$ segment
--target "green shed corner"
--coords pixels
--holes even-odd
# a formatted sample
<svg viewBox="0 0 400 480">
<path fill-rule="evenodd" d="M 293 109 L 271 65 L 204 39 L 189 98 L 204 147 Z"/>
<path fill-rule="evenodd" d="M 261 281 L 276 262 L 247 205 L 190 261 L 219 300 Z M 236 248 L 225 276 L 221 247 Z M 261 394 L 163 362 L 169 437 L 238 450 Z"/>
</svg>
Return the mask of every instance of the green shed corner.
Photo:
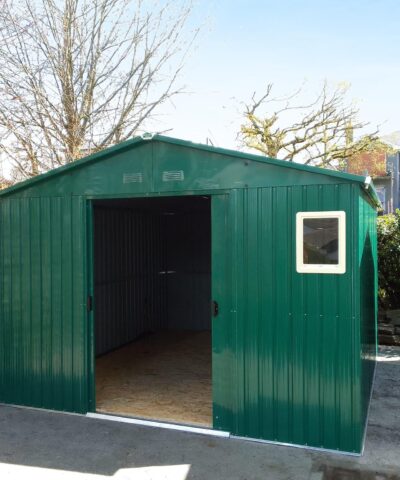
<svg viewBox="0 0 400 480">
<path fill-rule="evenodd" d="M 99 412 L 208 428 L 234 436 L 355 453 L 362 453 L 376 358 L 377 271 L 376 212 L 379 203 L 373 185 L 363 177 L 157 136 L 133 139 L 0 192 L 0 402 L 83 414 Z"/>
</svg>

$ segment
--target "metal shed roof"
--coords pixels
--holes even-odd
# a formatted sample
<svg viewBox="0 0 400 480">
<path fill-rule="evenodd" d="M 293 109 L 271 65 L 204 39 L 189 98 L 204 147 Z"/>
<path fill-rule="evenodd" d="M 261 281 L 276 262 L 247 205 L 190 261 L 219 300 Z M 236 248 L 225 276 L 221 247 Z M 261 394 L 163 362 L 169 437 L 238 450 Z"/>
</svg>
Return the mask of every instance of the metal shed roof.
<svg viewBox="0 0 400 480">
<path fill-rule="evenodd" d="M 80 159 L 27 180 L 18 183 L 10 187 L 0 191 L 0 196 L 5 196 L 16 191 L 26 188 L 55 176 L 57 176 L 83 167 L 86 165 L 97 162 L 114 154 L 141 144 L 151 142 L 162 142 L 185 147 L 238 158 L 260 163 L 298 170 L 305 172 L 325 175 L 338 178 L 345 181 L 358 183 L 365 191 L 375 206 L 380 207 L 381 205 L 372 182 L 369 177 L 357 175 L 291 162 L 229 149 L 200 144 L 188 141 L 160 135 L 151 135 L 148 134 L 136 137 Z"/>
</svg>

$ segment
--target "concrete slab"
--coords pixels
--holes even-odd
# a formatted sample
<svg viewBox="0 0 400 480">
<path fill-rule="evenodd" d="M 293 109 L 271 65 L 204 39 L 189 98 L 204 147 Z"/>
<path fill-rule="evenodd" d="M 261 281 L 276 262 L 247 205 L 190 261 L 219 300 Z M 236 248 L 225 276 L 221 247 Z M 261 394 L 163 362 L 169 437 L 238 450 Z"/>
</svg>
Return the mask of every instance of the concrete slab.
<svg viewBox="0 0 400 480">
<path fill-rule="evenodd" d="M 362 457 L 351 457 L 233 439 L 223 439 L 94 419 L 78 416 L 5 406 L 0 406 L 0 479 L 5 480 L 25 478 L 47 480 L 69 479 L 84 480 L 111 478 L 121 480 L 217 480 L 221 479 L 256 480 L 362 480 L 400 480 L 400 347 L 385 347 L 380 352 L 367 436 L 365 452 Z"/>
</svg>

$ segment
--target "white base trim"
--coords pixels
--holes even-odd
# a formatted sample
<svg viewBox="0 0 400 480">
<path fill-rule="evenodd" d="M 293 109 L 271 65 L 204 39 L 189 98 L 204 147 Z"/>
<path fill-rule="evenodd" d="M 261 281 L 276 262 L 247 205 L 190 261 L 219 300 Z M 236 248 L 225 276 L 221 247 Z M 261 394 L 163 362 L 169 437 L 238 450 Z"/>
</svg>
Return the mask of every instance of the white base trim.
<svg viewBox="0 0 400 480">
<path fill-rule="evenodd" d="M 0 406 L 39 411 L 59 414 L 79 416 L 85 416 L 88 418 L 100 419 L 146 426 L 187 432 L 217 437 L 224 438 L 228 438 L 272 445 L 297 448 L 307 450 L 323 452 L 356 457 L 363 456 L 364 444 L 362 453 L 355 453 L 309 446 L 305 445 L 294 444 L 268 440 L 259 439 L 248 437 L 244 437 L 232 435 L 228 432 L 186 425 L 182 425 L 164 422 L 160 422 L 128 417 L 122 417 L 114 415 L 89 412 L 85 414 L 63 411 L 46 409 L 37 407 L 2 403 L 0 401 Z M 364 441 L 365 443 L 366 428 L 364 434 Z M 375 367 L 374 378 L 376 370 Z"/>
<path fill-rule="evenodd" d="M 230 437 L 230 433 L 228 432 L 199 427 L 162 422 L 155 421 L 129 417 L 124 417 L 106 414 L 87 412 L 86 417 L 98 419 L 107 420 L 113 421 L 157 428 L 161 428 L 181 431 L 199 434 L 226 438 Z"/>
<path fill-rule="evenodd" d="M 86 417 L 113 421 L 157 428 L 162 428 L 206 435 L 211 436 L 233 439 L 278 446 L 291 447 L 306 450 L 316 451 L 357 457 L 362 455 L 358 453 L 346 452 L 338 450 L 327 449 L 319 447 L 313 447 L 305 445 L 300 445 L 274 441 L 232 435 L 228 432 L 186 425 L 182 425 L 171 423 L 140 419 L 141 418 L 123 417 L 110 414 L 106 414 L 87 412 Z"/>
<path fill-rule="evenodd" d="M 343 455 L 355 457 L 359 457 L 363 454 L 353 452 L 349 452 L 338 450 L 334 450 L 321 447 L 315 447 L 304 445 L 288 443 L 283 442 L 275 441 L 260 439 L 246 437 L 231 435 L 230 438 L 232 439 L 243 440 L 252 442 L 278 446 L 289 447 L 305 450 L 315 451 L 325 453 L 330 453 L 338 455 Z"/>
</svg>

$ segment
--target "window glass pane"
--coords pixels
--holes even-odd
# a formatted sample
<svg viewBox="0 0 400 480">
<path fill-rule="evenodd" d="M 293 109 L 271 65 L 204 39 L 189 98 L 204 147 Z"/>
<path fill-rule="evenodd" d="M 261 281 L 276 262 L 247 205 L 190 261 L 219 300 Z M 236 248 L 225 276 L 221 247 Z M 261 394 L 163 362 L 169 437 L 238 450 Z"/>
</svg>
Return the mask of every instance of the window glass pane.
<svg viewBox="0 0 400 480">
<path fill-rule="evenodd" d="M 303 243 L 304 247 L 303 254 L 303 260 L 304 264 L 338 264 L 338 232 L 339 218 L 304 218 L 303 231 L 304 239 Z"/>
</svg>

